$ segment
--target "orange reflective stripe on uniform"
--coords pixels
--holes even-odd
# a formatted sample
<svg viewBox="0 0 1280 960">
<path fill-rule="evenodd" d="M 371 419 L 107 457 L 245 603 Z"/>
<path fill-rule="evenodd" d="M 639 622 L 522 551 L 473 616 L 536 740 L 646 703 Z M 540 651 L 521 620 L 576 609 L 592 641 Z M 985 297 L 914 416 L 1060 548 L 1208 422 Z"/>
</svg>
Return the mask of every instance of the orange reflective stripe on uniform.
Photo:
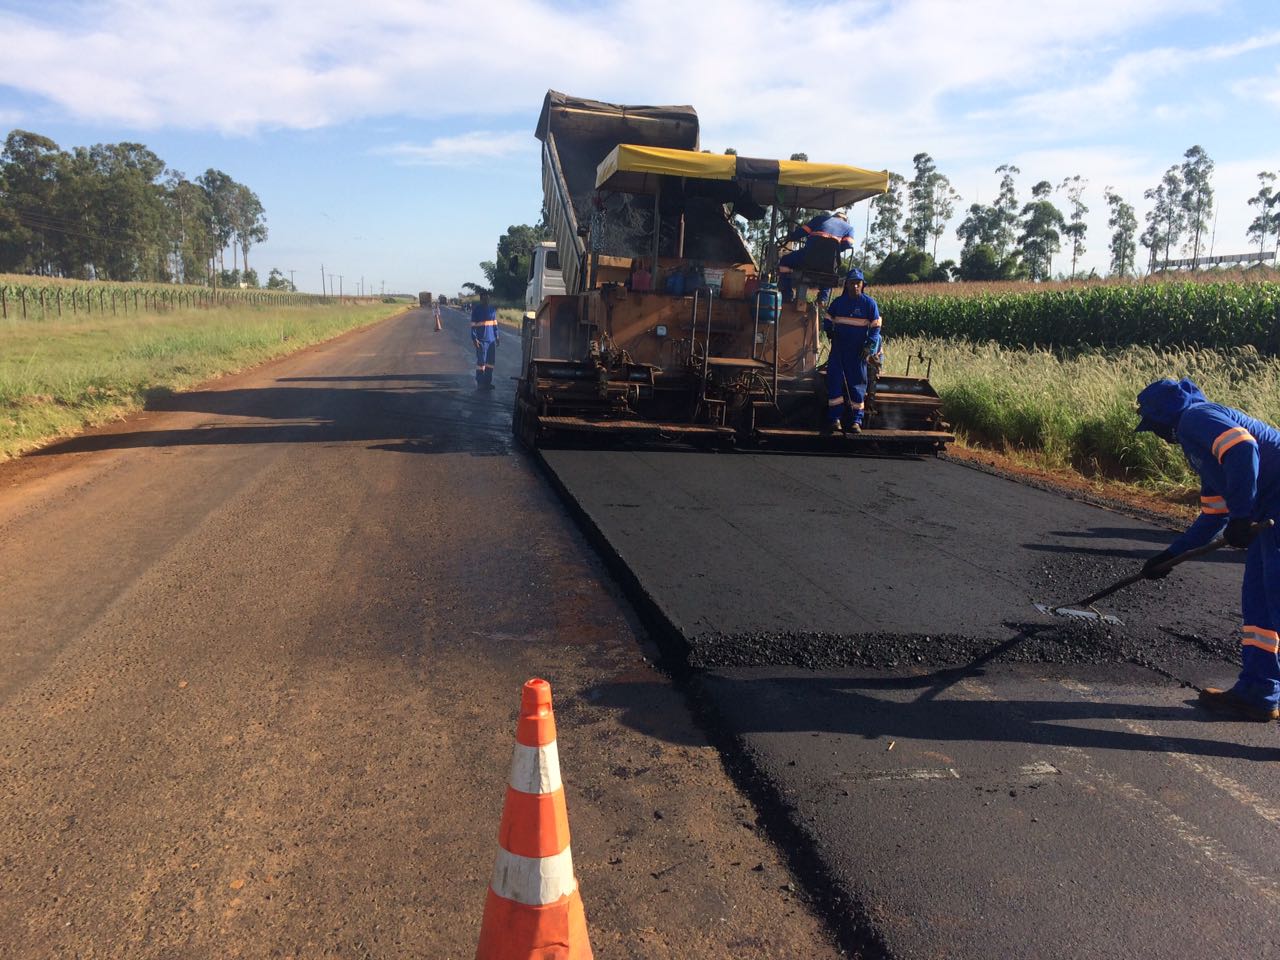
<svg viewBox="0 0 1280 960">
<path fill-rule="evenodd" d="M 1280 655 L 1280 634 L 1275 631 L 1255 626 L 1245 625 L 1242 632 L 1242 645 L 1255 647 L 1270 653 Z"/>
<path fill-rule="evenodd" d="M 882 321 L 878 318 L 873 320 L 865 318 L 835 316 L 829 315 L 831 322 L 838 325 L 852 326 L 862 328 L 868 328 L 882 325 Z"/>
<path fill-rule="evenodd" d="M 1211 447 L 1211 454 L 1221 463 L 1226 453 L 1238 444 L 1245 442 L 1256 443 L 1255 439 L 1245 427 L 1235 427 L 1225 431 L 1216 438 Z"/>
<path fill-rule="evenodd" d="M 477 328 L 491 326 L 498 326 L 498 320 L 487 320 L 485 321 L 475 321 L 471 322 L 471 328 Z"/>
<path fill-rule="evenodd" d="M 831 407 L 841 406 L 844 402 L 844 398 L 841 396 L 829 400 L 828 404 L 830 408 Z"/>
<path fill-rule="evenodd" d="M 1229 513 L 1229 509 L 1224 498 L 1220 496 L 1208 497 L 1200 497 L 1201 505 L 1201 512 L 1205 514 L 1216 515 L 1225 515 Z"/>
</svg>

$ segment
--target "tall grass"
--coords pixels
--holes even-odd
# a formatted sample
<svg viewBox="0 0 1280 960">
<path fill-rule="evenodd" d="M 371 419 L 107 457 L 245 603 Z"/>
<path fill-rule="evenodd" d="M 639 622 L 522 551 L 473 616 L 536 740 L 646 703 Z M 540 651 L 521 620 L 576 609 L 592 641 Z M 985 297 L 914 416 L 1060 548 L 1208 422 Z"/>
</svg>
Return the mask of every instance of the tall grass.
<svg viewBox="0 0 1280 960">
<path fill-rule="evenodd" d="M 945 415 L 967 439 L 993 447 L 1032 453 L 1050 466 L 1072 468 L 1084 474 L 1120 479 L 1160 487 L 1186 487 L 1196 479 L 1179 450 L 1148 434 L 1136 435 L 1135 395 L 1147 384 L 1162 377 L 1192 377 L 1211 400 L 1237 407 L 1267 422 L 1280 423 L 1280 359 L 1265 357 L 1251 347 L 1222 350 L 1132 346 L 1114 350 L 1059 351 L 917 337 L 893 337 L 886 342 L 888 372 L 903 372 L 906 356 L 920 353 L 933 358 L 931 381 L 943 399 Z"/>
<path fill-rule="evenodd" d="M 239 370 L 384 318 L 405 309 L 405 304 L 330 304 L 313 306 L 237 305 L 117 316 L 85 313 L 54 319 L 10 319 L 0 323 L 0 459 L 12 457 L 47 440 L 112 418 L 140 406 L 154 393 L 183 389 L 215 376 Z"/>
</svg>

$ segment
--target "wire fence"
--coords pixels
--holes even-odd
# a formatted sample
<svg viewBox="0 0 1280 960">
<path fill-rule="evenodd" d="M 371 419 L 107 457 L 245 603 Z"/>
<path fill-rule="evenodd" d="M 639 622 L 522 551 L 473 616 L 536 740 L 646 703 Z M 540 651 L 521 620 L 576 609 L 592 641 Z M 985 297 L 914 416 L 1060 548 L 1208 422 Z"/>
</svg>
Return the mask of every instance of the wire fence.
<svg viewBox="0 0 1280 960">
<path fill-rule="evenodd" d="M 213 308 L 235 305 L 301 306 L 378 301 L 377 297 L 334 297 L 283 291 L 140 284 L 97 284 L 90 282 L 15 282 L 0 278 L 0 319 L 44 319 L 83 314 L 117 315 L 126 313 L 161 312 L 184 308 Z"/>
</svg>

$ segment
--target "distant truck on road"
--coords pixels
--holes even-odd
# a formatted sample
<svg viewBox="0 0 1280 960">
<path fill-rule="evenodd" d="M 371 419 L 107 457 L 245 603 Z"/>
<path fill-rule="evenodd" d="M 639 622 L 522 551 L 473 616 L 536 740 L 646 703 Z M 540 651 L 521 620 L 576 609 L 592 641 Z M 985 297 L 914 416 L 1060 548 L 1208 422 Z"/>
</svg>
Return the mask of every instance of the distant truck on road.
<svg viewBox="0 0 1280 960">
<path fill-rule="evenodd" d="M 542 241 L 532 252 L 530 263 L 530 272 L 526 290 L 525 304 L 527 310 L 537 311 L 547 297 L 566 294 L 566 287 L 562 272 L 556 241 Z"/>
<path fill-rule="evenodd" d="M 431 306 L 433 303 L 432 293 L 428 291 L 423 291 L 419 293 L 419 303 L 421 307 Z"/>
</svg>

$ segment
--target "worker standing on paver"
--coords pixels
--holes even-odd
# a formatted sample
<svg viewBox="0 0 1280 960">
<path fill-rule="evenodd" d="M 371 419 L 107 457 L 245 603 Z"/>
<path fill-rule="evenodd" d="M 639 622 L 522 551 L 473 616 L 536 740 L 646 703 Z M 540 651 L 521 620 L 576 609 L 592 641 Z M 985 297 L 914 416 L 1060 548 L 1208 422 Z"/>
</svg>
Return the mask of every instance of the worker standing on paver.
<svg viewBox="0 0 1280 960">
<path fill-rule="evenodd" d="M 844 413 L 844 429 L 853 433 L 861 432 L 864 413 L 869 359 L 880 357 L 882 321 L 876 301 L 865 293 L 865 282 L 862 272 L 855 268 L 846 277 L 843 293 L 830 306 L 823 321 L 823 328 L 830 338 L 831 347 L 828 359 L 826 377 L 828 396 L 827 420 L 823 430 L 832 434 L 840 425 Z"/>
<path fill-rule="evenodd" d="M 805 246 L 781 257 L 778 262 L 779 286 L 783 302 L 790 302 L 795 298 L 791 275 L 793 271 L 804 267 L 807 247 L 814 239 L 824 238 L 838 241 L 838 250 L 842 252 L 853 245 L 853 230 L 844 212 L 838 211 L 832 214 L 822 213 L 794 229 L 787 237 L 787 241 L 805 240 Z M 825 303 L 830 293 L 829 289 L 821 289 L 818 295 L 818 302 Z"/>
<path fill-rule="evenodd" d="M 1178 444 L 1201 479 L 1201 514 L 1164 552 L 1149 559 L 1142 571 L 1153 580 L 1164 576 L 1169 571 L 1157 569 L 1171 557 L 1209 542 L 1222 531 L 1229 546 L 1247 550 L 1242 590 L 1242 671 L 1232 689 L 1205 688 L 1198 699 L 1208 709 L 1251 720 L 1266 721 L 1280 719 L 1280 537 L 1274 527 L 1258 527 L 1260 521 L 1280 519 L 1280 431 L 1235 409 L 1209 402 L 1194 381 L 1164 379 L 1148 385 L 1137 397 L 1141 419 L 1136 430 L 1152 432 L 1172 444 Z"/>
<path fill-rule="evenodd" d="M 497 309 L 489 304 L 489 293 L 481 292 L 479 300 L 473 307 L 471 313 L 471 332 L 476 351 L 476 362 L 475 375 L 478 390 L 494 390 L 493 373 L 496 360 L 496 351 L 499 341 Z"/>
</svg>

